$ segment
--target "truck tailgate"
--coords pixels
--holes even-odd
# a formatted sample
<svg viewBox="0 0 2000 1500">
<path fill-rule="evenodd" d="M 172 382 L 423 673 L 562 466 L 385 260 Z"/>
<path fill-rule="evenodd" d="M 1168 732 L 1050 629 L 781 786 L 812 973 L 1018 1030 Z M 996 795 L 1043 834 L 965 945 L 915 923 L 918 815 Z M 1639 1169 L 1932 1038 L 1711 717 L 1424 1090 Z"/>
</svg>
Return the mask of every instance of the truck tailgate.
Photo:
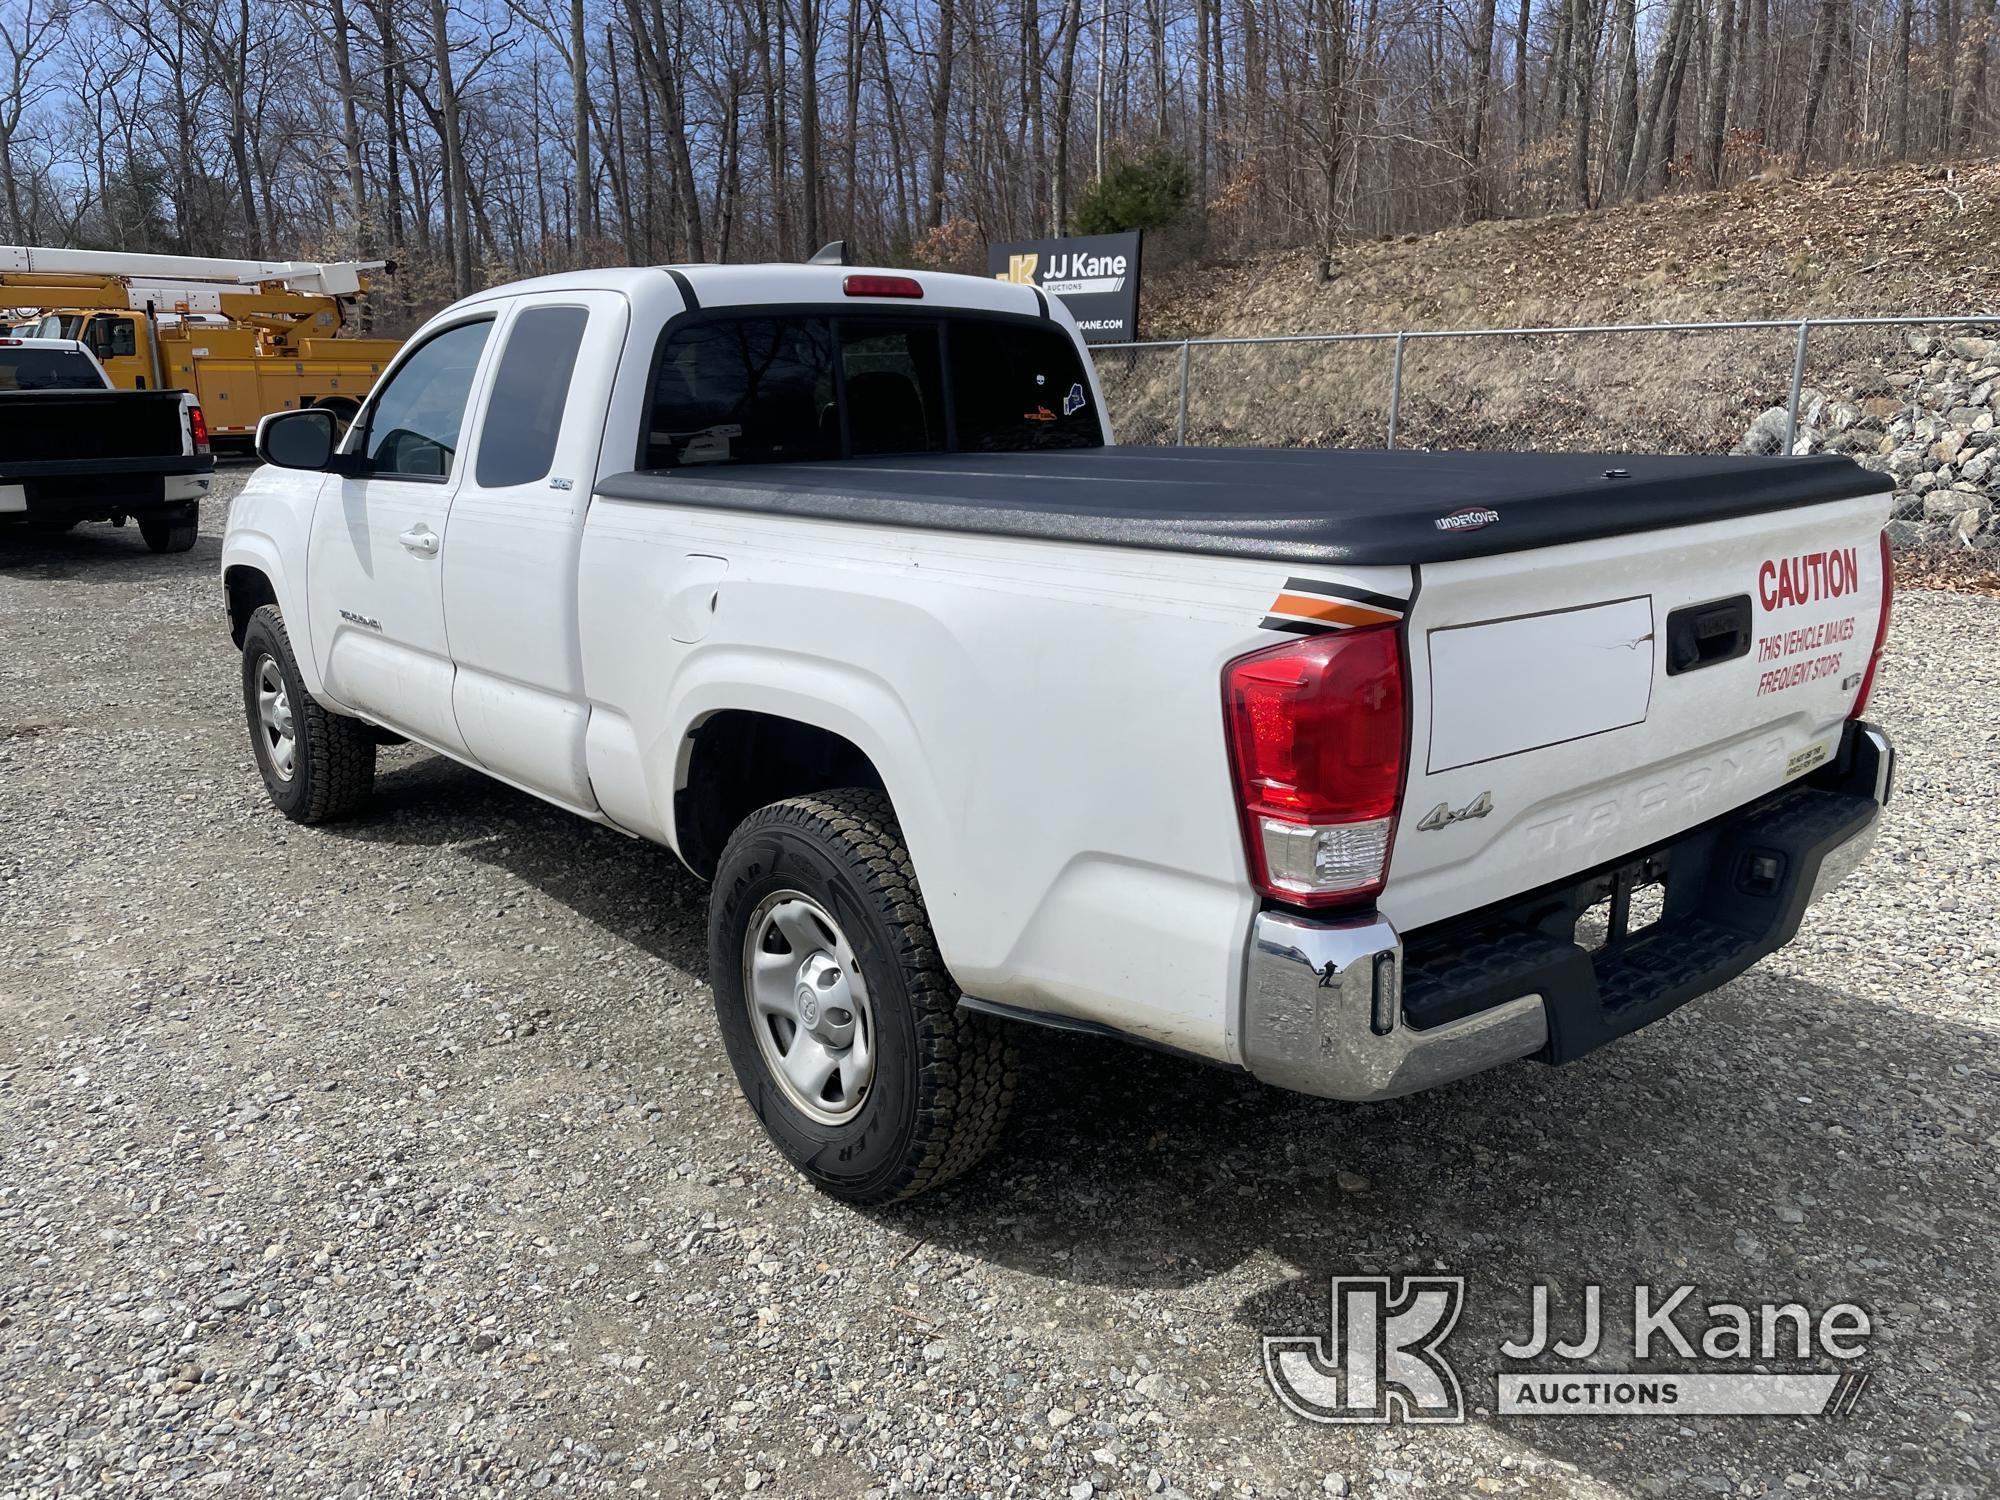
<svg viewBox="0 0 2000 1500">
<path fill-rule="evenodd" d="M 1886 563 L 1879 537 L 1890 506 L 1887 492 L 1760 514 L 1423 565 L 1408 628 L 1412 736 L 1406 787 L 1381 909 L 1406 932 L 1631 855 L 1754 799 L 1822 764 L 1835 749 L 1875 645 Z"/>
<path fill-rule="evenodd" d="M 61 462 L 82 469 L 92 460 L 179 457 L 185 452 L 182 424 L 183 399 L 181 391 L 63 391 L 12 391 L 0 396 L 0 467 Z"/>
</svg>

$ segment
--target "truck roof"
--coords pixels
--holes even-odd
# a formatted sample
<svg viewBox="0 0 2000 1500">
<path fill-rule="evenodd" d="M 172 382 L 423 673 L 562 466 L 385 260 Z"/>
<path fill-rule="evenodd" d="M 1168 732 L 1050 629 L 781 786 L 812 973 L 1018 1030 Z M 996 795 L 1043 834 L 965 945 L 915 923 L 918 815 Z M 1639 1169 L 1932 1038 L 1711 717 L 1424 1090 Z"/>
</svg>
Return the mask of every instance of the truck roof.
<svg viewBox="0 0 2000 1500">
<path fill-rule="evenodd" d="M 1113 447 L 1061 451 L 940 454 L 809 463 L 695 466 L 612 476 L 599 482 L 596 493 L 611 498 L 929 529 L 1283 561 L 1387 565 L 1433 563 L 1744 516 L 1889 491 L 1890 480 L 1838 455 L 1786 458 L 1393 450 Z"/>
<path fill-rule="evenodd" d="M 588 290 L 622 292 L 647 312 L 653 299 L 677 303 L 683 284 L 701 308 L 799 304 L 843 304 L 915 311 L 937 307 L 1051 317 L 1071 328 L 1073 321 L 1058 299 L 1050 299 L 1032 286 L 961 274 L 888 267 L 769 263 L 741 265 L 705 264 L 608 268 L 560 273 L 510 283 L 473 294 L 459 305 L 467 306 L 514 296 L 538 296 Z M 909 277 L 923 289 L 923 299 L 848 297 L 843 281 L 852 276 Z"/>
<path fill-rule="evenodd" d="M 86 352 L 84 347 L 78 340 L 37 337 L 11 337 L 0 337 L 0 347 L 23 347 L 32 349 L 79 353 Z"/>
</svg>

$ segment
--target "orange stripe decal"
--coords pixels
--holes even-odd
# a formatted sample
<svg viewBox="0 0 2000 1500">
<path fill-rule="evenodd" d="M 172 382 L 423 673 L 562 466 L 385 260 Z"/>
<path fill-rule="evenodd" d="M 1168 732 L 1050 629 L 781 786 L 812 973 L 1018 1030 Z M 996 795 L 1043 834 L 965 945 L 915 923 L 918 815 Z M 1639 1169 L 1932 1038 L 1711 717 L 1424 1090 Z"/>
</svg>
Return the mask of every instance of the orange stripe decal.
<svg viewBox="0 0 2000 1500">
<path fill-rule="evenodd" d="M 1359 626 L 1390 622 L 1400 618 L 1395 614 L 1361 605 L 1282 592 L 1271 606 L 1270 613 L 1342 625 Z"/>
</svg>

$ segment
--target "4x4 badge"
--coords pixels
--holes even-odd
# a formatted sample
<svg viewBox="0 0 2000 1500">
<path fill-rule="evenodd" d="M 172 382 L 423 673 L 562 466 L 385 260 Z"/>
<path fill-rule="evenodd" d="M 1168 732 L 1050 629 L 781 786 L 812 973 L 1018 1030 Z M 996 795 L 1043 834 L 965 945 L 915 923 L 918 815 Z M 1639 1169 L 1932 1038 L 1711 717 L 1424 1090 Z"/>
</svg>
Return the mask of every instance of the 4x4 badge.
<svg viewBox="0 0 2000 1500">
<path fill-rule="evenodd" d="M 1486 817 L 1493 810 L 1493 803 L 1490 791 L 1485 791 L 1463 808 L 1454 810 L 1445 802 L 1441 802 L 1429 812 L 1416 825 L 1420 831 L 1437 831 L 1458 822 Z"/>
</svg>

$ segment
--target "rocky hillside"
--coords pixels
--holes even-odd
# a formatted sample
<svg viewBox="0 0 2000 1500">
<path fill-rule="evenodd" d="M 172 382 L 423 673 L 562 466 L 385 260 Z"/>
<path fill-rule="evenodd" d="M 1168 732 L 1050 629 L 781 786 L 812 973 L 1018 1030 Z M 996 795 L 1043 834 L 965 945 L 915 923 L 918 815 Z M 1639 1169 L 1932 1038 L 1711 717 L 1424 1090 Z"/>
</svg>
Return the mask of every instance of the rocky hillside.
<svg viewBox="0 0 2000 1500">
<path fill-rule="evenodd" d="M 1179 269 L 1151 279 L 1141 320 L 1146 338 L 1984 313 L 2000 301 L 2000 161 L 1758 180 L 1730 190 L 1527 221 L 1504 221 L 1345 247 L 1321 276 L 1317 258 L 1304 252 Z M 1398 441 L 1430 446 L 1775 451 L 1782 446 L 1795 336 L 1788 330 L 1410 341 L 1401 380 Z M 2000 546 L 2000 440 L 1995 437 L 2000 368 L 1996 326 L 1815 330 L 1809 345 L 1797 451 L 1844 451 L 1898 479 L 1897 541 L 1982 550 Z M 1379 443 L 1386 428 L 1391 348 L 1384 343 L 1200 350 L 1193 361 L 1187 425 L 1191 442 Z M 1103 363 L 1115 413 L 1130 441 L 1174 431 L 1178 356 L 1110 356 Z"/>
<path fill-rule="evenodd" d="M 1677 196 L 1592 212 L 1488 223 L 1344 247 L 1321 281 L 1316 256 L 1302 252 L 1149 273 L 1142 328 L 1147 338 L 1282 332 L 1723 320 L 1988 311 L 2000 289 L 2000 161 L 1842 172 L 1798 180 L 1776 175 L 1717 192 Z"/>
</svg>

